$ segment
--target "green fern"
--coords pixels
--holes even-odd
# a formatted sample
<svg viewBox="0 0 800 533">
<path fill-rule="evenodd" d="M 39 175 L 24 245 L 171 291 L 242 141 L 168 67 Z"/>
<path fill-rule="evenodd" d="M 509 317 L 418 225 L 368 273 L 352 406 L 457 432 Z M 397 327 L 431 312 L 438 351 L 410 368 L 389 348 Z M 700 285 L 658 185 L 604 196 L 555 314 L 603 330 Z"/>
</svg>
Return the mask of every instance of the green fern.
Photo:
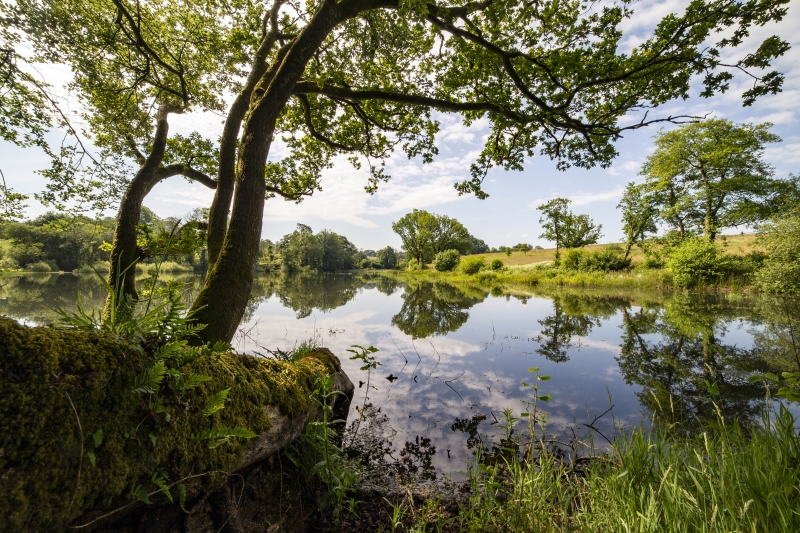
<svg viewBox="0 0 800 533">
<path fill-rule="evenodd" d="M 201 383 L 209 381 L 212 379 L 210 376 L 198 374 L 191 374 L 184 376 L 182 374 L 178 384 L 182 395 L 186 393 L 190 389 L 195 387 Z"/>
<path fill-rule="evenodd" d="M 171 503 L 173 502 L 173 498 L 167 485 L 168 479 L 158 473 L 154 473 L 151 479 L 152 483 L 158 487 L 160 491 L 164 494 Z"/>
<path fill-rule="evenodd" d="M 163 361 L 159 361 L 139 375 L 136 381 L 135 386 L 132 392 L 140 394 L 155 394 L 164 378 L 167 371 L 166 365 Z"/>
<path fill-rule="evenodd" d="M 187 497 L 187 489 L 184 483 L 179 482 L 177 485 L 179 500 L 179 507 L 184 513 L 188 513 L 188 512 L 185 506 Z"/>
<path fill-rule="evenodd" d="M 205 416 L 209 416 L 219 411 L 224 408 L 224 405 L 230 391 L 230 387 L 222 390 L 208 398 L 203 408 L 202 413 Z"/>
<path fill-rule="evenodd" d="M 129 498 L 135 501 L 140 501 L 148 505 L 152 503 L 149 498 L 149 495 L 142 485 L 133 485 L 129 494 Z"/>
</svg>

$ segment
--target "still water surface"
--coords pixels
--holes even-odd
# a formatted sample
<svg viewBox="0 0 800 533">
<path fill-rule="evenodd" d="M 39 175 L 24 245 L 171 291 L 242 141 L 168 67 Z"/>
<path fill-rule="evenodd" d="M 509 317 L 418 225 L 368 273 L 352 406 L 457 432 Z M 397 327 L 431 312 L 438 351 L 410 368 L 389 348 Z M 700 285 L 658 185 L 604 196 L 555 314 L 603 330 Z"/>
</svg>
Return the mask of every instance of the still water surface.
<svg viewBox="0 0 800 533">
<path fill-rule="evenodd" d="M 557 291 L 469 288 L 423 282 L 402 283 L 390 277 L 340 274 L 306 275 L 258 277 L 247 313 L 233 344 L 239 350 L 260 355 L 277 348 L 285 350 L 312 336 L 339 356 L 356 389 L 351 420 L 358 418 L 355 408 L 367 399 L 384 423 L 371 425 L 390 439 L 394 454 L 453 476 L 466 470 L 479 439 L 496 441 L 503 410 L 509 407 L 518 417 L 533 395 L 520 383 L 531 380 L 530 367 L 550 376 L 539 393 L 553 396 L 546 406 L 549 417 L 548 431 L 565 438 L 586 435 L 588 423 L 613 405 L 613 410 L 593 424 L 610 439 L 620 427 L 649 422 L 655 412 L 666 413 L 661 420 L 682 422 L 676 430 L 691 431 L 700 419 L 713 417 L 714 400 L 727 416 L 745 420 L 758 416 L 764 385 L 749 383 L 748 376 L 767 371 L 794 370 L 796 363 L 785 342 L 800 313 L 792 302 L 740 295 L 693 296 L 681 294 Z M 32 325 L 53 322 L 52 307 L 75 308 L 79 291 L 86 309 L 100 309 L 105 292 L 93 276 L 53 275 L 0 277 L 0 313 Z M 366 388 L 367 374 L 347 351 L 352 345 L 375 346 L 381 366 L 371 374 L 371 390 Z M 197 294 L 202 278 L 185 276 L 187 301 Z M 714 398 L 708 388 L 716 385 L 720 395 Z"/>
</svg>

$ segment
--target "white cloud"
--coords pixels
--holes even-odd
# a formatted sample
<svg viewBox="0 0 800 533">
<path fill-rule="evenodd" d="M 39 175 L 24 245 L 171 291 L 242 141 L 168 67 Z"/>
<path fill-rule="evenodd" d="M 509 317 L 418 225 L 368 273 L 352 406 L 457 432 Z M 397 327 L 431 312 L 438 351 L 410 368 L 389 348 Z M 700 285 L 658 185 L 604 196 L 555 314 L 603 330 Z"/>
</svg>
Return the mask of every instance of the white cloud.
<svg viewBox="0 0 800 533">
<path fill-rule="evenodd" d="M 581 193 L 563 196 L 572 201 L 572 206 L 585 206 L 599 202 L 605 202 L 616 199 L 621 197 L 625 188 L 623 185 L 619 185 L 611 190 L 592 193 Z M 528 204 L 528 209 L 533 210 L 553 197 L 548 198 L 539 198 Z"/>
</svg>

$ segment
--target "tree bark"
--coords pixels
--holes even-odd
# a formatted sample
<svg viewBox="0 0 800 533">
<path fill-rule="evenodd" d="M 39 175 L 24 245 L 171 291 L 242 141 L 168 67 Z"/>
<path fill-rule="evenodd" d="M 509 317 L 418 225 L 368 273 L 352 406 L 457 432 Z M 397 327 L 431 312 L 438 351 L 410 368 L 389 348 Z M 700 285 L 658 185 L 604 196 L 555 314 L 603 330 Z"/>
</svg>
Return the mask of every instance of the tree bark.
<svg viewBox="0 0 800 533">
<path fill-rule="evenodd" d="M 309 61 L 328 35 L 339 23 L 364 11 L 384 7 L 396 7 L 397 3 L 390 0 L 345 0 L 339 3 L 334 0 L 326 0 L 305 27 L 281 56 L 273 60 L 272 65 L 253 90 L 249 112 L 240 143 L 237 177 L 230 220 L 220 254 L 208 273 L 205 283 L 192 307 L 195 321 L 206 326 L 198 335 L 198 342 L 230 341 L 235 333 L 246 307 L 253 283 L 253 266 L 258 254 L 266 189 L 264 175 L 267 159 L 278 117 L 291 96 Z"/>
<path fill-rule="evenodd" d="M 169 127 L 168 120 L 169 113 L 182 111 L 178 108 L 167 106 L 161 106 L 157 114 L 157 123 L 151 152 L 143 161 L 140 169 L 128 187 L 119 207 L 110 257 L 109 282 L 114 294 L 107 297 L 103 312 L 103 320 L 109 320 L 115 310 L 112 305 L 115 301 L 118 308 L 120 302 L 129 297 L 135 300 L 137 296 L 135 284 L 136 264 L 142 257 L 142 253 L 137 244 L 136 228 L 139 222 L 144 199 L 156 184 L 163 180 L 176 175 L 181 175 L 198 182 L 210 188 L 215 188 L 217 183 L 205 174 L 185 164 L 177 164 L 161 166 L 165 153 Z"/>
<path fill-rule="evenodd" d="M 263 39 L 256 53 L 250 73 L 242 89 L 232 104 L 226 119 L 220 142 L 219 163 L 216 193 L 209 210 L 208 231 L 207 239 L 209 272 L 221 252 L 227 229 L 229 211 L 235 188 L 236 174 L 237 143 L 242 122 L 247 112 L 253 91 L 260 80 L 264 77 L 268 67 L 266 57 L 274 45 L 277 37 L 277 15 L 282 2 L 275 1 L 269 17 L 274 20 L 273 28 Z M 285 52 L 285 46 L 279 53 L 272 65 L 279 66 Z"/>
<path fill-rule="evenodd" d="M 136 264 L 141 257 L 141 252 L 136 243 L 136 227 L 140 219 L 142 202 L 156 182 L 156 173 L 160 166 L 164 156 L 169 127 L 168 116 L 170 112 L 179 112 L 179 109 L 168 106 L 161 106 L 157 113 L 157 123 L 151 151 L 127 189 L 119 208 L 110 258 L 109 277 L 108 281 L 114 292 L 107 296 L 102 319 L 107 320 L 114 316 L 114 303 L 118 306 L 120 302 L 129 297 L 136 299 L 137 295 L 135 284 Z"/>
</svg>

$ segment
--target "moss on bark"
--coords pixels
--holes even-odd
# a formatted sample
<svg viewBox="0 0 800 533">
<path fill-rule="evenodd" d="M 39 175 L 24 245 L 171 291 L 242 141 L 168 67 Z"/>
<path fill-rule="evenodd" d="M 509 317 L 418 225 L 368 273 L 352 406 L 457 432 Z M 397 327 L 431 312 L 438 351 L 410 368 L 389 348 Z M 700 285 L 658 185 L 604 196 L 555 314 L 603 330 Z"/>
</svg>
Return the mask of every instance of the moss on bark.
<svg viewBox="0 0 800 533">
<path fill-rule="evenodd" d="M 192 437 L 202 431 L 220 427 L 243 427 L 260 434 L 271 427 L 264 406 L 277 405 L 283 414 L 307 413 L 311 406 L 310 396 L 318 373 L 328 374 L 339 370 L 339 361 L 327 350 L 311 354 L 295 363 L 267 360 L 246 355 L 230 354 L 202 357 L 181 369 L 184 374 L 203 374 L 212 378 L 183 395 L 169 387 L 163 387 L 160 396 L 163 410 L 154 407 L 151 396 L 131 393 L 137 376 L 152 363 L 146 354 L 112 336 L 47 328 L 29 328 L 0 317 L 0 521 L 1 531 L 57 530 L 81 522 L 90 510 L 108 510 L 130 503 L 130 488 L 140 485 L 148 494 L 158 489 L 151 479 L 155 473 L 167 478 L 168 485 L 192 475 L 207 474 L 193 481 L 207 483 L 234 470 L 248 441 L 234 438 L 214 449 Z M 225 408 L 207 417 L 200 412 L 207 398 L 225 388 L 231 388 Z M 157 495 L 152 501 L 165 501 L 164 495 Z M 177 488 L 171 494 L 177 499 Z"/>
</svg>

